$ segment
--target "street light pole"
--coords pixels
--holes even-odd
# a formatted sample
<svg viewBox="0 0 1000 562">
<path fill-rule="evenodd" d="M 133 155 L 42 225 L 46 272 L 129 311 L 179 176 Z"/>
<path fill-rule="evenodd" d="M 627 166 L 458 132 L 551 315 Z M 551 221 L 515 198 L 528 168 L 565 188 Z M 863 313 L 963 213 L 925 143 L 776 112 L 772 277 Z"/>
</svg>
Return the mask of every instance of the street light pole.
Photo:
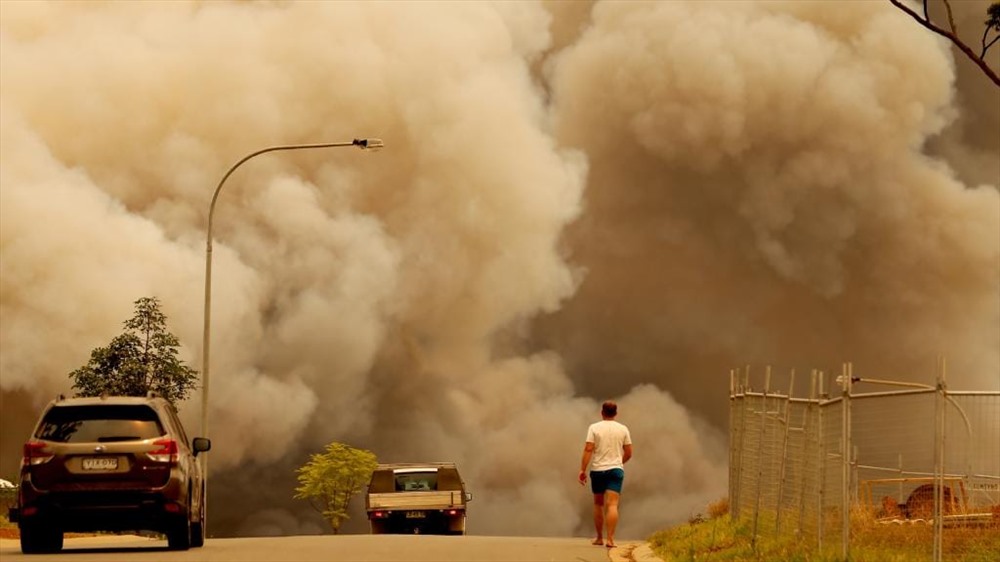
<svg viewBox="0 0 1000 562">
<path fill-rule="evenodd" d="M 210 360 L 211 289 L 212 257 L 212 233 L 214 213 L 216 203 L 222 188 L 226 181 L 239 166 L 256 156 L 270 152 L 356 146 L 362 149 L 378 150 L 384 147 L 383 142 L 375 137 L 367 139 L 357 139 L 347 142 L 283 145 L 268 147 L 248 154 L 231 166 L 222 178 L 215 190 L 209 208 L 206 247 L 205 287 L 204 296 L 204 320 L 203 339 L 201 436 L 208 438 L 208 411 Z M 202 500 L 207 506 L 208 464 L 207 453 L 202 453 L 203 476 L 205 487 L 205 493 Z"/>
</svg>

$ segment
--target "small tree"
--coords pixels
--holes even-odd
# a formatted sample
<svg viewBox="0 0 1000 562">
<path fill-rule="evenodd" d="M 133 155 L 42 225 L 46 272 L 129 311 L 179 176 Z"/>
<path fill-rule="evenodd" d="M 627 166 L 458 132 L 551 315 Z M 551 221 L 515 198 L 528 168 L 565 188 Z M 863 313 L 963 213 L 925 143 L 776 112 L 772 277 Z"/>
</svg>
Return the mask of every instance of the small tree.
<svg viewBox="0 0 1000 562">
<path fill-rule="evenodd" d="M 153 391 L 175 404 L 187 398 L 189 391 L 196 386 L 197 371 L 187 366 L 177 358 L 179 342 L 177 337 L 166 331 L 166 317 L 159 309 L 159 301 L 154 297 L 145 297 L 135 301 L 135 315 L 124 323 L 126 332 L 114 338 L 107 347 L 100 347 L 93 350 L 88 364 L 70 373 L 69 377 L 74 380 L 72 388 L 77 389 L 77 396 L 117 395 L 122 396 L 145 396 L 149 391 Z"/>
<path fill-rule="evenodd" d="M 307 499 L 313 507 L 331 524 L 334 534 L 337 534 L 343 521 L 349 518 L 347 511 L 351 498 L 365 488 L 377 465 L 376 456 L 371 451 L 356 449 L 342 443 L 334 442 L 327 445 L 324 453 L 313 454 L 308 462 L 297 470 L 300 486 L 296 488 L 295 499 Z"/>
</svg>

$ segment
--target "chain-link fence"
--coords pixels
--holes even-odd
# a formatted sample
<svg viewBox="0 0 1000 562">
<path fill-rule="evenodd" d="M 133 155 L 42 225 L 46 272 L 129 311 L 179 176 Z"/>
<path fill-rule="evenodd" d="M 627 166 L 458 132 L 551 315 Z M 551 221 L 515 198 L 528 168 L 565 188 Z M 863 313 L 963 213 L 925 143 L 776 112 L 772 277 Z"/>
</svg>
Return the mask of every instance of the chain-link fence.
<svg viewBox="0 0 1000 562">
<path fill-rule="evenodd" d="M 924 560 L 960 560 L 968 546 L 1000 533 L 1000 392 L 948 392 L 942 365 L 935 385 L 855 377 L 848 363 L 838 377 L 815 370 L 806 377 L 789 376 L 787 389 L 773 389 L 770 369 L 765 370 L 762 387 L 752 388 L 749 369 L 732 372 L 730 395 L 730 504 L 732 517 L 750 521 L 754 537 L 792 535 L 824 552 L 840 551 L 843 559 L 850 559 L 851 544 L 880 537 L 903 541 Z M 857 392 L 856 388 L 894 388 L 889 391 Z"/>
</svg>

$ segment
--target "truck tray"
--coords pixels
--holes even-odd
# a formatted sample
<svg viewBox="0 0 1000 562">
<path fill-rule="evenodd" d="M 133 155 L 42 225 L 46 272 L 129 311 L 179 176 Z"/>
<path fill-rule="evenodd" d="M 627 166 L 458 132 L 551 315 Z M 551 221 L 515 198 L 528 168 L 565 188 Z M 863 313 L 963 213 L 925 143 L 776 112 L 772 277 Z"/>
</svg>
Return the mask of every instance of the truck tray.
<svg viewBox="0 0 1000 562">
<path fill-rule="evenodd" d="M 408 510 L 431 509 L 446 509 L 462 505 L 462 491 L 419 491 L 413 492 L 374 493 L 368 494 L 368 510 Z"/>
</svg>

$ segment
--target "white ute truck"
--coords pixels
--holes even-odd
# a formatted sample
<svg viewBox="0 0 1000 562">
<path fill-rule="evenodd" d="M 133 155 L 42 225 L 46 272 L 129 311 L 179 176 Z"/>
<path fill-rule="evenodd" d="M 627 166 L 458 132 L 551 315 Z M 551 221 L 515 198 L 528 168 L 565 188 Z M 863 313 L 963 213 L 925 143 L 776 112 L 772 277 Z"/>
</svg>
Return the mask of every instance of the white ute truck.
<svg viewBox="0 0 1000 562">
<path fill-rule="evenodd" d="M 366 509 L 372 534 L 441 534 L 464 535 L 466 530 L 466 506 L 473 496 L 466 489 L 454 463 L 398 463 L 394 464 L 379 464 L 373 473 L 366 497 Z"/>
</svg>

